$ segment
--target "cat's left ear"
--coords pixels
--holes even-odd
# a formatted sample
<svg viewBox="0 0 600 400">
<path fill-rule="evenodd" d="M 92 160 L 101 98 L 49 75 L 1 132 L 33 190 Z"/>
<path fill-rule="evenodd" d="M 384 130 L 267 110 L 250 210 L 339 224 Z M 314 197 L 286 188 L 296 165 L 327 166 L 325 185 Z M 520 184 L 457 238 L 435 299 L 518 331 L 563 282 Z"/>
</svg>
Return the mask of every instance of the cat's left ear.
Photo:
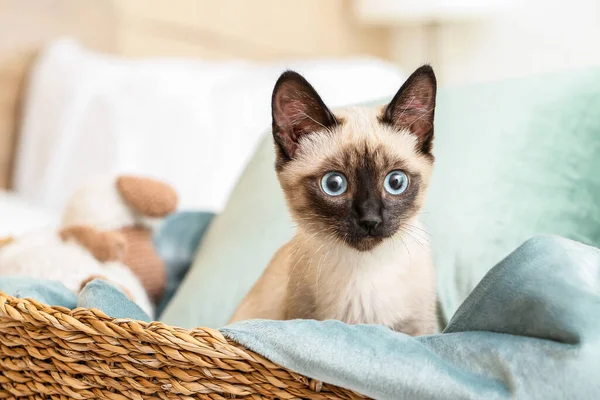
<svg viewBox="0 0 600 400">
<path fill-rule="evenodd" d="M 299 140 L 304 136 L 314 132 L 333 127 L 337 124 L 336 118 L 324 103 L 316 91 L 304 77 L 294 71 L 287 71 L 280 76 L 274 88 L 272 98 L 272 122 L 273 136 L 279 150 L 280 157 L 284 160 L 291 160 L 298 148 Z"/>
<path fill-rule="evenodd" d="M 384 123 L 389 124 L 399 130 L 408 130 L 417 137 L 419 150 L 426 154 L 431 154 L 434 131 L 434 116 L 437 86 L 437 82 L 433 69 L 428 65 L 424 65 L 416 70 L 406 81 L 399 90 L 385 110 L 381 120 Z"/>
</svg>

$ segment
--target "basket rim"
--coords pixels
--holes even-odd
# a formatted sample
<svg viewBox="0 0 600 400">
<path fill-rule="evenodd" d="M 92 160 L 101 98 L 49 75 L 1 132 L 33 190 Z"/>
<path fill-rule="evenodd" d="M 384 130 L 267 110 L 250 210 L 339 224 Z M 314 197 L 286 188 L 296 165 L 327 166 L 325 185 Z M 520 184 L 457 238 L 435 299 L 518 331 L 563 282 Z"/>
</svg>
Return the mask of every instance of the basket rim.
<svg viewBox="0 0 600 400">
<path fill-rule="evenodd" d="M 73 361 L 70 368 L 79 372 L 90 369 L 86 364 L 116 364 L 128 371 L 123 379 L 135 386 L 132 379 L 137 379 L 145 374 L 158 376 L 155 383 L 166 392 L 175 395 L 212 393 L 228 396 L 259 396 L 284 398 L 335 399 L 361 399 L 365 397 L 350 390 L 322 383 L 289 370 L 229 339 L 216 329 L 201 327 L 186 329 L 168 325 L 159 321 L 148 322 L 125 318 L 112 318 L 98 309 L 78 307 L 72 310 L 64 307 L 47 305 L 30 298 L 17 298 L 0 291 L 0 368 L 3 362 L 12 363 L 5 368 L 14 369 L 14 357 L 31 363 L 48 362 L 57 364 L 62 357 Z M 31 395 L 48 394 L 13 387 L 10 382 L 1 379 L 0 399 L 6 394 L 13 398 L 16 393 Z M 182 382 L 175 377 L 165 377 L 165 371 L 185 371 L 187 375 L 198 379 Z M 68 397 L 70 392 L 60 393 L 61 387 L 53 382 L 45 382 L 53 388 L 49 392 L 57 392 Z M 93 392 L 94 396 L 81 398 L 115 398 L 115 396 L 98 397 L 102 389 Z M 49 342 L 53 346 L 51 354 L 44 348 Z M 32 372 L 22 370 L 23 379 L 38 380 L 24 377 Z M 0 378 L 7 373 L 1 368 Z M 97 371 L 91 374 L 97 381 Z M 110 385 L 120 386 L 111 380 Z"/>
</svg>

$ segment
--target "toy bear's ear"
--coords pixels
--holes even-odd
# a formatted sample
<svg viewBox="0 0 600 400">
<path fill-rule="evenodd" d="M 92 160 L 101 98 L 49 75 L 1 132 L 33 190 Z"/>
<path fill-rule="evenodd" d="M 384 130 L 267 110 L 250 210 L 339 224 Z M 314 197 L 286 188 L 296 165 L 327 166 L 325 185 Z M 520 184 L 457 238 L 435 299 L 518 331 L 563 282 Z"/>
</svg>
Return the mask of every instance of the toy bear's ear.
<svg viewBox="0 0 600 400">
<path fill-rule="evenodd" d="M 140 214 L 144 216 L 156 218 L 164 217 L 176 210 L 178 202 L 178 197 L 176 192 L 172 187 L 165 183 L 154 179 L 142 177 L 130 176 L 120 176 L 116 182 L 117 189 L 125 201 L 129 206 Z"/>
<path fill-rule="evenodd" d="M 72 226 L 62 229 L 59 233 L 60 238 L 64 241 L 74 241 L 89 251 L 99 262 L 121 261 L 125 258 L 127 246 L 126 238 L 120 232 L 106 231 L 100 231 L 88 226 Z"/>
</svg>

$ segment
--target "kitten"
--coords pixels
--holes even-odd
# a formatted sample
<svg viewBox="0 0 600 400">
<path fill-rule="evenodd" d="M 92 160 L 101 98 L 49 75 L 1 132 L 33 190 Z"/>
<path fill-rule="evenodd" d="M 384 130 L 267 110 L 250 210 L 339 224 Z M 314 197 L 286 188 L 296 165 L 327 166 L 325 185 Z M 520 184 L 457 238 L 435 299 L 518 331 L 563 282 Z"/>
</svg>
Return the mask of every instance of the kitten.
<svg viewBox="0 0 600 400">
<path fill-rule="evenodd" d="M 300 75 L 291 71 L 283 73 L 275 85 L 272 98 L 273 133 L 276 155 L 276 171 L 291 214 L 298 227 L 295 237 L 278 251 L 261 277 L 236 310 L 231 322 L 252 318 L 275 319 L 335 319 L 352 324 L 381 324 L 398 331 L 413 335 L 434 333 L 436 327 L 434 271 L 427 237 L 418 220 L 434 162 L 432 151 L 436 80 L 432 67 L 426 65 L 418 69 L 410 76 L 387 106 L 375 108 L 353 108 L 332 113 L 309 83 Z"/>
</svg>

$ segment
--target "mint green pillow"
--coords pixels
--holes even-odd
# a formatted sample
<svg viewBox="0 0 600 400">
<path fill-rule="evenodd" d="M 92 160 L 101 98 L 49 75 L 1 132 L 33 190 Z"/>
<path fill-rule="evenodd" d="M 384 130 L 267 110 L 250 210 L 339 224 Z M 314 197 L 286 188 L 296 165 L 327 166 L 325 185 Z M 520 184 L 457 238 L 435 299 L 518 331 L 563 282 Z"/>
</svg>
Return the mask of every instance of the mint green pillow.
<svg viewBox="0 0 600 400">
<path fill-rule="evenodd" d="M 436 137 L 434 145 L 436 164 L 423 218 L 431 235 L 438 278 L 439 296 L 446 318 L 450 317 L 460 304 L 489 269 L 528 238 L 536 234 L 557 234 L 591 245 L 600 246 L 600 69 L 568 72 L 441 90 L 436 115 Z"/>
<path fill-rule="evenodd" d="M 461 302 L 489 269 L 527 238 L 539 233 L 557 234 L 594 245 L 600 245 L 600 119 L 600 70 L 589 70 L 440 90 L 436 115 L 435 153 L 437 161 L 423 217 L 428 233 L 415 233 L 415 243 L 431 240 L 434 252 L 442 311 L 446 317 L 451 316 Z M 273 168 L 274 152 L 270 133 L 264 139 L 240 180 L 223 212 L 214 219 L 199 249 L 191 270 L 161 318 L 166 323 L 186 327 L 202 326 L 221 327 L 226 323 L 237 305 L 263 271 L 275 251 L 292 236 L 294 231 Z"/>
</svg>

